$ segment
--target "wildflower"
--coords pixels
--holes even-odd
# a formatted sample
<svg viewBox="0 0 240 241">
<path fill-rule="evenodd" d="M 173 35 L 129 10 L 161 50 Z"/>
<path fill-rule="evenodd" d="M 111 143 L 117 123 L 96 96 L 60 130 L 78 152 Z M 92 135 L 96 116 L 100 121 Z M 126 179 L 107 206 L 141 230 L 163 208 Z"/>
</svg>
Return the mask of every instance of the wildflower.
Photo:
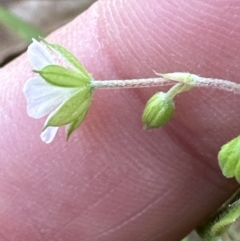
<svg viewBox="0 0 240 241">
<path fill-rule="evenodd" d="M 66 126 L 67 140 L 76 129 L 77 129 L 84 119 L 88 111 L 92 99 L 91 76 L 74 56 L 67 50 L 59 45 L 47 43 L 45 40 L 43 44 L 33 40 L 33 42 L 28 49 L 28 55 L 34 72 L 38 73 L 38 75 L 28 80 L 25 84 L 23 90 L 27 100 L 27 111 L 29 116 L 36 119 L 41 118 L 48 115 L 41 134 L 41 138 L 44 142 L 49 143 L 53 140 L 60 126 Z M 48 50 L 49 49 L 64 61 L 71 68 L 67 68 L 56 64 L 54 59 Z"/>
</svg>

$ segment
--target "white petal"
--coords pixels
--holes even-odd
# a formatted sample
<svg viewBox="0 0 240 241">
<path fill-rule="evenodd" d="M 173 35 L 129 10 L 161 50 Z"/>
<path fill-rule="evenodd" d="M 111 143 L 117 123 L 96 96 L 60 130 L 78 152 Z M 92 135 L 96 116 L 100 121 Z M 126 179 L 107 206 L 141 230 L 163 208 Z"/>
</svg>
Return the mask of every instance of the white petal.
<svg viewBox="0 0 240 241">
<path fill-rule="evenodd" d="M 53 141 L 54 138 L 58 130 L 58 127 L 50 127 L 46 128 L 41 134 L 41 137 L 42 141 L 48 144 Z"/>
<path fill-rule="evenodd" d="M 34 39 L 33 38 L 33 42 L 28 48 L 28 56 L 30 60 L 32 67 L 35 70 L 40 70 L 48 65 L 56 63 L 55 62 L 53 58 L 49 52 L 48 53 L 47 48 L 40 43 Z"/>
<path fill-rule="evenodd" d="M 26 82 L 24 86 L 23 91 L 26 97 L 28 106 L 27 107 L 27 111 L 29 116 L 36 119 L 40 118 L 48 114 L 56 108 L 63 102 L 65 101 L 79 89 L 75 88 L 64 88 L 48 84 L 44 79 L 39 76 L 30 79 Z"/>
</svg>

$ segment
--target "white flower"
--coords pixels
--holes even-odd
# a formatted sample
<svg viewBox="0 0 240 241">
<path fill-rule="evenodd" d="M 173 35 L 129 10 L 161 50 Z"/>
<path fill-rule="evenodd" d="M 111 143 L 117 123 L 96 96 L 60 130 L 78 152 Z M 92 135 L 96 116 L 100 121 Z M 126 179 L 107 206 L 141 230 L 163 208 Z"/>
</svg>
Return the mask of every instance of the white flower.
<svg viewBox="0 0 240 241">
<path fill-rule="evenodd" d="M 92 95 L 90 85 L 90 79 L 81 81 L 81 72 L 69 70 L 55 64 L 55 62 L 52 56 L 48 51 L 46 46 L 34 40 L 28 49 L 28 54 L 32 67 L 35 72 L 38 71 L 39 75 L 28 80 L 25 84 L 23 90 L 27 100 L 27 111 L 29 116 L 36 119 L 41 118 L 49 114 L 50 114 L 45 122 L 43 131 L 41 134 L 41 139 L 46 143 L 50 143 L 54 138 L 57 132 L 59 126 L 65 125 L 67 126 L 66 130 L 69 137 L 72 132 L 81 124 L 88 110 L 91 100 Z M 60 70 L 55 73 L 55 69 Z"/>
</svg>

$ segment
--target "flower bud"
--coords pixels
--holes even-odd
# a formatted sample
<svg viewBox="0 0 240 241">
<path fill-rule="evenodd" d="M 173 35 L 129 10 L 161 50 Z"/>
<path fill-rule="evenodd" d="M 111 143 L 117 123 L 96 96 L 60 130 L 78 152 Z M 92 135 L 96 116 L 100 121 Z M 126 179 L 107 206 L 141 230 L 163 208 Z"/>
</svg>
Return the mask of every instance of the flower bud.
<svg viewBox="0 0 240 241">
<path fill-rule="evenodd" d="M 144 129 L 156 128 L 160 127 L 167 123 L 171 118 L 173 116 L 174 112 L 175 109 L 173 100 L 167 97 L 167 94 L 163 92 L 158 92 L 149 99 L 147 103 L 142 116 L 142 120 L 144 124 Z"/>
<path fill-rule="evenodd" d="M 220 167 L 222 171 L 223 175 L 229 178 L 235 177 L 238 182 L 240 183 L 240 168 L 239 164 L 240 160 L 240 136 L 238 136 L 227 143 L 221 147 L 221 149 L 218 154 L 218 159 Z"/>
</svg>

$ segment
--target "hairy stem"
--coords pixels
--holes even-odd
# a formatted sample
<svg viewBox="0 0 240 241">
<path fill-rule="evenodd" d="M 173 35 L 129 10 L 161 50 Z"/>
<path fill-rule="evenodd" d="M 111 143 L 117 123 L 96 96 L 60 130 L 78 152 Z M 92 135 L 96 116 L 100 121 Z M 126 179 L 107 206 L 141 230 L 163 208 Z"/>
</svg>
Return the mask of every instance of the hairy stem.
<svg viewBox="0 0 240 241">
<path fill-rule="evenodd" d="M 104 88 L 138 88 L 145 87 L 162 86 L 166 86 L 173 85 L 174 82 L 172 80 L 168 80 L 163 78 L 149 78 L 145 79 L 139 79 L 121 80 L 108 80 L 100 81 L 102 80 L 92 81 L 92 82 L 91 86 L 95 89 Z"/>
<path fill-rule="evenodd" d="M 202 87 L 213 88 L 222 90 L 235 93 L 240 95 L 240 84 L 227 80 L 201 77 L 193 74 L 192 76 L 192 80 L 194 80 L 190 83 L 185 82 L 183 80 L 159 78 L 136 79 L 124 80 L 107 80 L 103 81 L 99 80 L 95 81 L 96 80 L 92 81 L 91 85 L 94 89 L 105 88 L 135 88 L 159 86 L 167 86 L 172 85 L 177 82 L 183 83 L 193 87 Z"/>
<path fill-rule="evenodd" d="M 240 94 L 240 84 L 227 80 L 220 79 L 208 78 L 206 78 L 197 76 L 195 77 L 194 78 L 194 85 L 200 87 L 216 88 L 217 89 L 224 90 L 230 92 L 237 93 L 235 94 Z"/>
</svg>

